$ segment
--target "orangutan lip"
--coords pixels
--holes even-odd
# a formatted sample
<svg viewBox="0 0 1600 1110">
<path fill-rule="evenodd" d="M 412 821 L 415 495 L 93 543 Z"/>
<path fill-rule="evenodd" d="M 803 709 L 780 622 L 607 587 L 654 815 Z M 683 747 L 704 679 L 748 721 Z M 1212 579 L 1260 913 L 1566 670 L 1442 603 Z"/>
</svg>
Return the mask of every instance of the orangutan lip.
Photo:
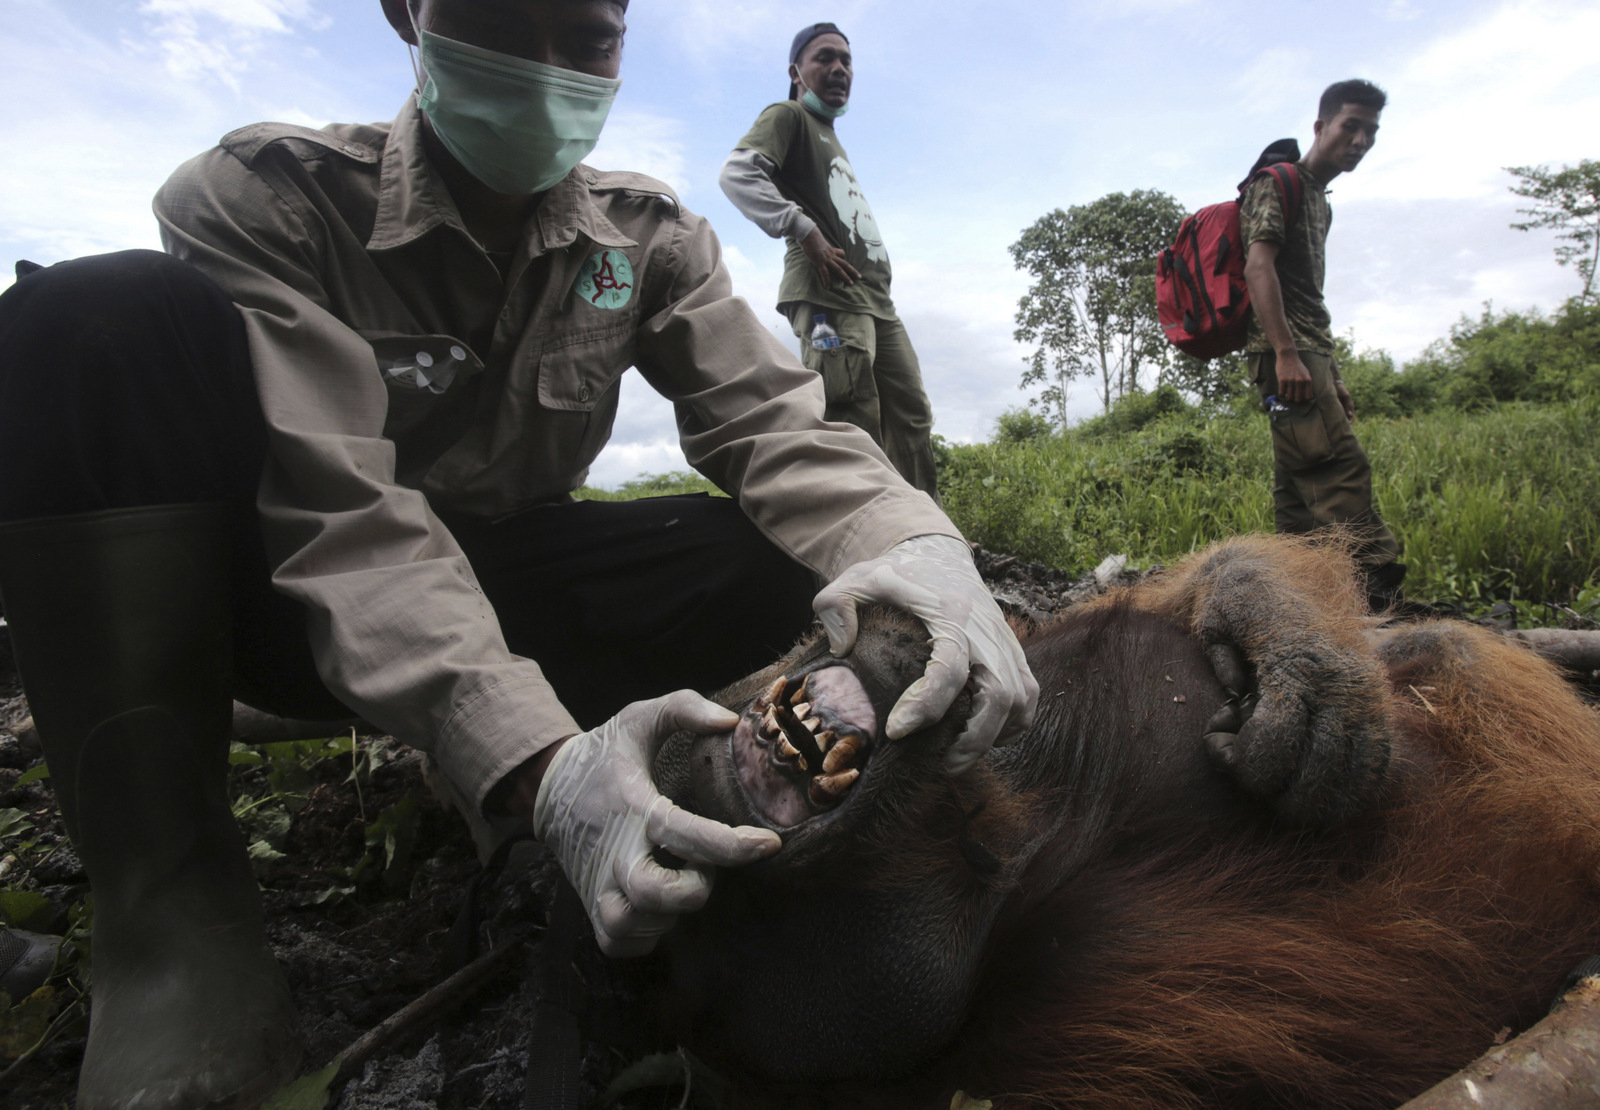
<svg viewBox="0 0 1600 1110">
<path fill-rule="evenodd" d="M 858 677 L 844 664 L 817 669 L 795 680 L 784 676 L 774 681 L 745 712 L 729 741 L 739 783 L 752 810 L 775 828 L 787 829 L 833 812 L 846 803 L 867 765 L 876 731 L 876 713 Z"/>
</svg>

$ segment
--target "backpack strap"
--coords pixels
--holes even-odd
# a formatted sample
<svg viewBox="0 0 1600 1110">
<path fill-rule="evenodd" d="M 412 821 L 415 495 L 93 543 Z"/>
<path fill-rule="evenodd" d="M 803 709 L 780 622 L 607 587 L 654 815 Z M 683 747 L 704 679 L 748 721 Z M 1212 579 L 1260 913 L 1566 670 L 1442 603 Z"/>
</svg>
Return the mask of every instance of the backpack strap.
<svg viewBox="0 0 1600 1110">
<path fill-rule="evenodd" d="M 1284 214 L 1286 231 L 1292 225 L 1299 214 L 1304 200 L 1304 190 L 1297 164 L 1292 162 L 1279 162 L 1268 165 L 1257 172 L 1251 179 L 1250 184 L 1260 177 L 1270 175 L 1277 185 Z"/>
</svg>

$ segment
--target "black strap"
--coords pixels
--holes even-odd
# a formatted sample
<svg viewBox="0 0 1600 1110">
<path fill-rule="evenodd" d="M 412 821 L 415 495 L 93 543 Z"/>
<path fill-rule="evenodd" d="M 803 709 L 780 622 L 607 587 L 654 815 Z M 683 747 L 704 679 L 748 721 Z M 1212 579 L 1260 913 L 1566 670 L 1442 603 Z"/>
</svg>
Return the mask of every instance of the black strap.
<svg viewBox="0 0 1600 1110">
<path fill-rule="evenodd" d="M 517 844 L 536 839 L 530 830 L 514 834 L 498 846 L 488 861 L 471 880 L 467 888 L 458 914 L 444 940 L 441 959 L 445 975 L 453 974 L 470 964 L 478 955 L 478 939 L 483 919 L 482 896 L 492 885 L 504 869 L 512 849 Z"/>
<path fill-rule="evenodd" d="M 583 1048 L 578 1016 L 583 1005 L 584 991 L 574 965 L 575 952 L 586 921 L 581 900 L 569 882 L 561 880 L 538 959 L 523 1105 L 523 1110 L 582 1110 L 582 1095 L 580 1082 Z"/>
</svg>

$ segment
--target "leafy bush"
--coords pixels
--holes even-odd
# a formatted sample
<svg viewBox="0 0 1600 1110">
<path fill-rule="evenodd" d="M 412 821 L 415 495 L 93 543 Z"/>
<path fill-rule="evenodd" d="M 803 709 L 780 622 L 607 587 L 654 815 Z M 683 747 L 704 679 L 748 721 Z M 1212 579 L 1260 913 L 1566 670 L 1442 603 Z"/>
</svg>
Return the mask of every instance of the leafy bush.
<svg viewBox="0 0 1600 1110">
<path fill-rule="evenodd" d="M 1474 411 L 1511 401 L 1557 402 L 1600 393 L 1600 306 L 1570 301 L 1552 318 L 1535 310 L 1497 312 L 1488 304 L 1476 320 L 1464 316 L 1451 330 L 1450 338 L 1432 343 L 1399 377 L 1410 378 L 1418 391 L 1433 394 L 1441 407 Z"/>
<path fill-rule="evenodd" d="M 1045 414 L 1024 408 L 1011 408 L 1002 413 L 996 420 L 995 441 L 1003 443 L 1021 443 L 1051 434 L 1054 429 L 1052 421 Z"/>
<path fill-rule="evenodd" d="M 1131 392 L 1113 403 L 1105 414 L 1086 420 L 1073 429 L 1078 435 L 1090 437 L 1134 432 L 1164 417 L 1192 412 L 1193 408 L 1177 387 L 1171 384 L 1163 384 L 1148 392 Z"/>
<path fill-rule="evenodd" d="M 721 497 L 722 492 L 710 481 L 697 473 L 682 471 L 670 471 L 658 475 L 641 474 L 636 478 L 623 483 L 615 491 L 586 486 L 573 493 L 578 500 L 624 501 L 641 498 L 705 492 Z"/>
</svg>

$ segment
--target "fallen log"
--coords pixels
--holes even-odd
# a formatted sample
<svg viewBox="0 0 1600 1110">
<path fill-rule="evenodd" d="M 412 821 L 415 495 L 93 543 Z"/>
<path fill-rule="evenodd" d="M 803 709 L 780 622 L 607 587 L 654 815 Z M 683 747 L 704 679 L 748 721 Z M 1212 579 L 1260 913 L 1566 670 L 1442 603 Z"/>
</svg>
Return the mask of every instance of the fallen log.
<svg viewBox="0 0 1600 1110">
<path fill-rule="evenodd" d="M 1589 1110 L 1600 1105 L 1600 977 L 1581 978 L 1544 1019 L 1514 1039 L 1487 1052 L 1474 1063 L 1403 1106 L 1399 1110 Z"/>
<path fill-rule="evenodd" d="M 1600 669 L 1600 631 L 1590 631 L 1537 628 L 1507 632 L 1509 637 L 1524 644 L 1546 659 L 1567 670 L 1586 677 Z"/>
</svg>

